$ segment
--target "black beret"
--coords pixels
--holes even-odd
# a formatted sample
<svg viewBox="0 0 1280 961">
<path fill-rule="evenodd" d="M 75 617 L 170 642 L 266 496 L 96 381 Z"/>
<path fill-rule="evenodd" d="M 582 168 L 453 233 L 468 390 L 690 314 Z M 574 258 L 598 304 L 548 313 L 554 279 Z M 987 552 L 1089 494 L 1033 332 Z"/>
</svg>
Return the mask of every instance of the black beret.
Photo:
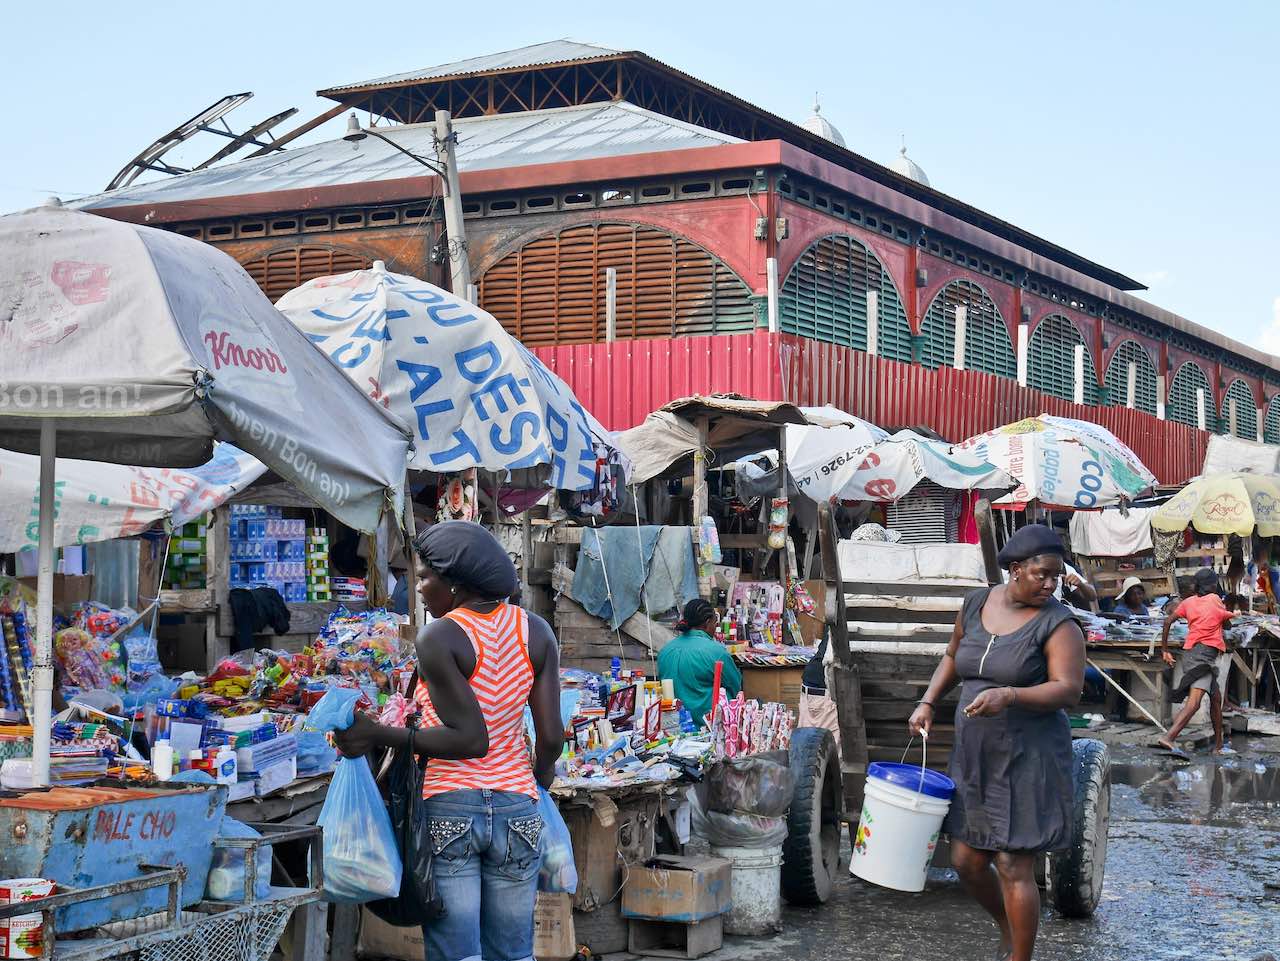
<svg viewBox="0 0 1280 961">
<path fill-rule="evenodd" d="M 1030 558 L 1046 554 L 1062 555 L 1064 551 L 1060 538 L 1050 527 L 1040 524 L 1030 524 L 1021 528 L 1011 536 L 996 557 L 1000 567 L 1007 568 L 1013 563 L 1024 561 Z"/>
</svg>

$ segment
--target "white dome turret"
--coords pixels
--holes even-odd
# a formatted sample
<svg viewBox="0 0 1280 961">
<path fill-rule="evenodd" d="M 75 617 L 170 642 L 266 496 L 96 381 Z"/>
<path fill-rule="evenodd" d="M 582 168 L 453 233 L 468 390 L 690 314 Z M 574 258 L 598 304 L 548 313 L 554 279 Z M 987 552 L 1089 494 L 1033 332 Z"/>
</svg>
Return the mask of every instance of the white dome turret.
<svg viewBox="0 0 1280 961">
<path fill-rule="evenodd" d="M 845 140 L 839 131 L 825 118 L 820 115 L 821 108 L 815 93 L 814 114 L 801 125 L 804 129 L 836 144 L 842 147 L 846 146 Z"/>
<path fill-rule="evenodd" d="M 903 176 L 925 186 L 931 186 L 928 178 L 923 169 L 907 156 L 905 141 L 900 149 L 899 156 L 890 164 L 890 169 Z"/>
</svg>

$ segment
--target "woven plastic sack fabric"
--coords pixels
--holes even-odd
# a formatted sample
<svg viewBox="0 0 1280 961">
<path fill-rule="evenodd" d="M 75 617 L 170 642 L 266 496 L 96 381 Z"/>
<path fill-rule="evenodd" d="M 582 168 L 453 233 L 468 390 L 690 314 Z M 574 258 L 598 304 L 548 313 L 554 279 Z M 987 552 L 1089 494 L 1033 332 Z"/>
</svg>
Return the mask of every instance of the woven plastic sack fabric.
<svg viewBox="0 0 1280 961">
<path fill-rule="evenodd" d="M 576 893 L 578 881 L 570 834 L 554 800 L 546 790 L 540 787 L 538 811 L 544 823 L 539 846 L 541 858 L 538 880 L 538 891 L 545 893 Z"/>
<path fill-rule="evenodd" d="M 774 760 L 763 754 L 723 761 L 707 773 L 707 810 L 725 813 L 740 813 L 772 818 L 784 816 L 790 807 L 794 791 L 794 777 L 785 760 L 785 754 L 778 760 Z"/>
<path fill-rule="evenodd" d="M 345 688 L 331 687 L 314 706 L 308 716 L 307 725 L 309 729 L 325 732 L 337 730 L 345 730 L 350 727 L 354 720 L 355 705 L 361 695 L 361 691 L 354 688 Z"/>
<path fill-rule="evenodd" d="M 402 865 L 391 821 L 366 758 L 341 758 L 332 778 L 326 799 L 317 823 L 323 830 L 323 882 L 325 899 L 332 902 L 357 903 L 396 896 L 400 890 Z"/>
</svg>

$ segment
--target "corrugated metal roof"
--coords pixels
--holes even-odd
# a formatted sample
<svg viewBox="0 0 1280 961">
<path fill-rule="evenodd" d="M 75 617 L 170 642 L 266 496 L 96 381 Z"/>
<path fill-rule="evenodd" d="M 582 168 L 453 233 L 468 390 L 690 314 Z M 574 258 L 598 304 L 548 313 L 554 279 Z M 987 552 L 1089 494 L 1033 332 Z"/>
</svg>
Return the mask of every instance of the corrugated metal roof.
<svg viewBox="0 0 1280 961">
<path fill-rule="evenodd" d="M 434 79 L 515 68 L 546 65 L 614 56 L 621 51 L 566 39 L 559 39 L 492 54 L 333 87 L 320 91 L 319 95 L 324 96 L 340 91 Z"/>
<path fill-rule="evenodd" d="M 621 101 L 522 113 L 458 119 L 453 122 L 458 135 L 457 160 L 462 172 L 741 143 L 739 139 L 679 121 Z M 74 206 L 90 209 L 140 204 L 178 202 L 255 193 L 386 180 L 425 175 L 423 167 L 376 138 L 371 137 L 353 144 L 338 139 L 92 196 L 78 201 Z M 434 162 L 433 124 L 379 128 L 379 132 L 416 154 Z"/>
</svg>

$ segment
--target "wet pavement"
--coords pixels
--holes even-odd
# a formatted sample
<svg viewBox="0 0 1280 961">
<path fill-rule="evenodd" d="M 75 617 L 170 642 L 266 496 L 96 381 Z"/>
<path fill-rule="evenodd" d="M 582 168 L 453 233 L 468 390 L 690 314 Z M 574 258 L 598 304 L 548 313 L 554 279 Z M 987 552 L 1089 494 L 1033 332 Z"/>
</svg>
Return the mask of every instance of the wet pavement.
<svg viewBox="0 0 1280 961">
<path fill-rule="evenodd" d="M 1280 956 L 1280 890 L 1266 887 L 1280 884 L 1280 737 L 1249 742 L 1236 739 L 1242 754 L 1217 760 L 1203 753 L 1187 764 L 1143 748 L 1113 748 L 1113 799 L 1103 900 L 1092 920 L 1066 920 L 1045 907 L 1036 961 L 1251 961 L 1269 950 Z M 952 872 L 935 872 L 925 893 L 913 895 L 878 889 L 844 875 L 830 903 L 818 909 L 787 909 L 784 932 L 775 938 L 731 939 L 713 959 L 760 961 L 844 959 L 988 961 L 996 956 L 996 928 L 964 895 Z"/>
</svg>

